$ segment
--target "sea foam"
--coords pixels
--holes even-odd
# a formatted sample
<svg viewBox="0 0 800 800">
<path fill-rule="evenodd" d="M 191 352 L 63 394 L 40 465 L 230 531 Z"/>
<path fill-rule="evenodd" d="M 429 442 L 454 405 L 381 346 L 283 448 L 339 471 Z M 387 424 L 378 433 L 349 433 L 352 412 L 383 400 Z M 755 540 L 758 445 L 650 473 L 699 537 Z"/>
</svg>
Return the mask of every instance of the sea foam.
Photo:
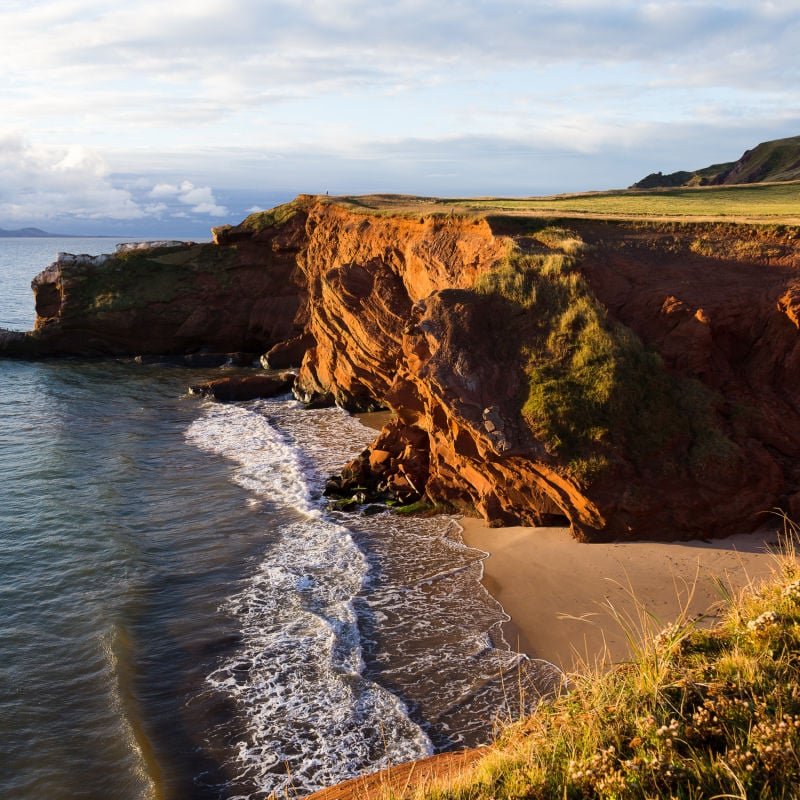
<svg viewBox="0 0 800 800">
<path fill-rule="evenodd" d="M 288 789 L 302 793 L 366 772 L 442 750 L 489 741 L 497 724 L 526 711 L 560 679 L 555 667 L 512 651 L 503 638 L 501 624 L 509 618 L 481 584 L 485 552 L 463 546 L 457 521 L 445 515 L 428 519 L 387 513 L 371 516 L 325 511 L 320 489 L 326 477 L 359 452 L 375 434 L 339 409 L 305 410 L 291 400 L 269 400 L 236 405 L 209 405 L 187 433 L 190 441 L 233 462 L 232 476 L 261 506 L 270 535 L 247 583 L 230 599 L 227 610 L 240 621 L 243 645 L 208 678 L 213 687 L 235 698 L 247 720 L 247 735 L 238 743 L 237 783 L 258 786 L 257 796 Z"/>
<path fill-rule="evenodd" d="M 301 413 L 289 402 L 260 402 L 243 405 L 210 405 L 187 432 L 187 438 L 201 448 L 225 457 L 234 463 L 233 479 L 261 500 L 269 510 L 271 525 L 279 521 L 273 540 L 247 584 L 229 600 L 229 609 L 241 622 L 242 644 L 235 656 L 227 659 L 208 679 L 213 686 L 235 697 L 248 722 L 247 736 L 238 743 L 238 780 L 257 786 L 260 794 L 286 790 L 307 792 L 374 768 L 428 755 L 432 750 L 430 740 L 420 727 L 409 719 L 405 705 L 394 695 L 363 675 L 362 649 L 353 598 L 362 590 L 369 566 L 346 528 L 332 521 L 320 509 L 309 488 L 308 476 L 313 464 L 326 466 L 326 451 L 311 438 L 304 450 L 277 426 L 275 416 L 285 423 L 288 415 Z M 314 419 L 318 429 L 329 428 L 356 450 L 368 439 L 363 428 L 338 410 L 304 413 L 306 426 Z"/>
</svg>

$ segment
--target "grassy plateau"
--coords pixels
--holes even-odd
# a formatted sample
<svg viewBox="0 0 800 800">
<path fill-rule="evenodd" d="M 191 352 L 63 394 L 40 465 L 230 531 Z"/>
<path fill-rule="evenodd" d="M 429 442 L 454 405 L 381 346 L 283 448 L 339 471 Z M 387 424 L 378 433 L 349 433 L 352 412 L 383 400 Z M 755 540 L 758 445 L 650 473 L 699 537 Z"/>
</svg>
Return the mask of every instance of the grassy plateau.
<svg viewBox="0 0 800 800">
<path fill-rule="evenodd" d="M 431 198 L 390 195 L 328 198 L 330 202 L 367 213 L 404 214 L 484 214 L 496 212 L 512 213 L 530 216 L 642 219 L 707 220 L 800 224 L 800 182 L 644 190 L 628 190 L 523 198 Z"/>
</svg>

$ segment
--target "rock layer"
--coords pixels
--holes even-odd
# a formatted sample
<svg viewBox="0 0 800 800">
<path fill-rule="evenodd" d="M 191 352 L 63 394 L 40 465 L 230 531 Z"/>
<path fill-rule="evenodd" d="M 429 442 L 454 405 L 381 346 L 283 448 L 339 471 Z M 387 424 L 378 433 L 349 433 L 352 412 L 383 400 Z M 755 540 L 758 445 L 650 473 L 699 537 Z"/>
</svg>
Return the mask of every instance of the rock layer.
<svg viewBox="0 0 800 800">
<path fill-rule="evenodd" d="M 565 224 L 588 246 L 579 270 L 606 315 L 604 325 L 630 331 L 661 357 L 662 384 L 675 394 L 648 398 L 680 421 L 666 431 L 642 431 L 642 424 L 598 435 L 587 456 L 602 455 L 603 469 L 581 473 L 522 410 L 531 379 L 529 345 L 542 320 L 514 299 L 475 291 L 475 281 L 498 266 L 513 245 L 547 253 L 549 245 L 522 221 L 447 216 L 403 217 L 354 212 L 317 198 L 301 197 L 294 203 L 216 231 L 215 243 L 118 254 L 102 264 L 57 263 L 36 278 L 37 330 L 26 338 L 0 337 L 0 348 L 11 354 L 123 354 L 264 351 L 269 365 L 302 362 L 294 393 L 309 404 L 337 403 L 351 410 L 390 408 L 395 417 L 366 452 L 345 468 L 334 489 L 355 489 L 405 502 L 423 497 L 480 514 L 492 524 L 542 524 L 566 517 L 580 539 L 717 536 L 757 525 L 763 513 L 775 507 L 800 512 L 800 408 L 797 403 L 800 359 L 800 234 L 796 229 L 713 225 L 662 225 L 569 220 Z M 662 443 L 642 450 L 631 431 Z M 568 329 L 560 343 L 570 346 Z"/>
</svg>

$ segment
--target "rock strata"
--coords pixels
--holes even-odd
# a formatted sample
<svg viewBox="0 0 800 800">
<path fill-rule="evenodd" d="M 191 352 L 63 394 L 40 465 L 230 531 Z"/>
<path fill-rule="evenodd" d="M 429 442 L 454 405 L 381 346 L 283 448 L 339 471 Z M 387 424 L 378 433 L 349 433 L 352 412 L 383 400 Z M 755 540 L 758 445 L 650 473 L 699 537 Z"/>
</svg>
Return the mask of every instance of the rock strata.
<svg viewBox="0 0 800 800">
<path fill-rule="evenodd" d="M 299 367 L 293 393 L 309 405 L 337 404 L 354 411 L 391 408 L 394 417 L 370 447 L 327 484 L 331 495 L 407 503 L 422 499 L 481 514 L 491 525 L 569 522 L 575 535 L 586 540 L 715 536 L 756 526 L 770 508 L 800 509 L 800 335 L 800 233 L 797 229 L 705 224 L 643 224 L 569 220 L 554 225 L 537 220 L 444 216 L 396 216 L 361 213 L 312 196 L 216 230 L 214 245 L 166 245 L 118 253 L 101 263 L 57 262 L 35 279 L 37 330 L 26 336 L 0 336 L 0 351 L 16 355 L 264 353 L 264 365 Z M 226 383 L 218 391 L 229 398 L 251 389 Z"/>
</svg>

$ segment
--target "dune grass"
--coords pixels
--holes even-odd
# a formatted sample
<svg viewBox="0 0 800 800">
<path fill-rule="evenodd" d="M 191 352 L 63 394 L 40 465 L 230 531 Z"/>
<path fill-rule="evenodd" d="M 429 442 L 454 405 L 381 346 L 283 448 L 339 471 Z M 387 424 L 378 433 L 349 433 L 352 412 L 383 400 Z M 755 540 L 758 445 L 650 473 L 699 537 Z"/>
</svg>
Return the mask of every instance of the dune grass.
<svg viewBox="0 0 800 800">
<path fill-rule="evenodd" d="M 615 450 L 622 449 L 639 467 L 670 472 L 679 467 L 667 457 L 671 447 L 686 451 L 688 467 L 697 472 L 724 468 L 740 452 L 718 425 L 713 409 L 717 398 L 698 381 L 668 374 L 658 354 L 646 348 L 632 330 L 610 319 L 577 268 L 586 246 L 576 233 L 562 227 L 545 226 L 526 238 L 525 249 L 511 243 L 507 258 L 491 271 L 480 276 L 474 288 L 481 293 L 500 295 L 526 311 L 521 344 L 527 381 L 525 397 L 521 399 L 521 415 L 535 437 L 552 453 L 564 459 L 575 476 L 588 482 L 609 466 Z"/>
<path fill-rule="evenodd" d="M 776 576 L 759 586 L 750 586 L 737 595 L 722 591 L 725 607 L 718 625 L 707 630 L 685 615 L 659 631 L 656 619 L 642 610 L 643 636 L 632 620 L 618 619 L 629 634 L 633 658 L 610 669 L 583 669 L 569 676 L 568 689 L 550 702 L 541 704 L 533 715 L 506 728 L 489 754 L 473 767 L 404 794 L 417 800 L 463 800 L 527 798 L 538 800 L 593 798 L 608 800 L 751 798 L 764 800 L 796 798 L 800 784 L 800 571 L 792 546 L 776 559 Z"/>
</svg>

